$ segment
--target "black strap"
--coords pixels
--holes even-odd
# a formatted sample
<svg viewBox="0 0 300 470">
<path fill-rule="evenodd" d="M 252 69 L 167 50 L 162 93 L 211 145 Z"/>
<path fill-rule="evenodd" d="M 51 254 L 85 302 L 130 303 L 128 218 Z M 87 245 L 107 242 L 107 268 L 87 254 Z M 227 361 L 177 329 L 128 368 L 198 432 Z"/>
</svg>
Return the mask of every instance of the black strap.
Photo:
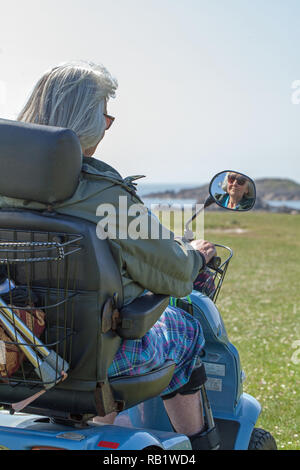
<svg viewBox="0 0 300 470">
<path fill-rule="evenodd" d="M 193 315 L 193 304 L 181 298 L 177 298 L 176 301 L 176 307 L 177 307 L 183 310 L 192 315 Z"/>
<path fill-rule="evenodd" d="M 11 291 L 1 295 L 1 297 L 4 301 L 7 304 L 11 304 L 15 306 L 16 307 L 26 307 L 31 304 L 37 305 L 38 303 L 38 297 L 30 290 L 25 287 L 18 287 L 18 286 L 12 290 Z"/>
<path fill-rule="evenodd" d="M 176 394 L 187 395 L 196 393 L 207 380 L 205 368 L 203 363 L 198 359 L 198 365 L 193 371 L 188 382 L 185 385 L 170 393 L 165 395 L 161 395 L 161 397 L 164 401 L 174 397 Z"/>
<path fill-rule="evenodd" d="M 31 290 L 25 287 L 17 286 L 6 293 L 2 294 L 1 297 L 6 304 L 11 304 L 17 307 L 25 307 L 31 304 L 38 305 L 39 300 L 36 294 Z M 0 285 L 7 280 L 9 276 L 7 268 L 4 264 L 0 265 Z"/>
<path fill-rule="evenodd" d="M 6 280 L 8 276 L 7 273 L 7 269 L 5 265 L 1 264 L 0 265 L 0 284 L 1 284 Z"/>
<path fill-rule="evenodd" d="M 189 436 L 193 450 L 218 450 L 220 446 L 220 438 L 219 433 L 217 427 L 214 427 L 210 429 L 192 436 Z"/>
</svg>

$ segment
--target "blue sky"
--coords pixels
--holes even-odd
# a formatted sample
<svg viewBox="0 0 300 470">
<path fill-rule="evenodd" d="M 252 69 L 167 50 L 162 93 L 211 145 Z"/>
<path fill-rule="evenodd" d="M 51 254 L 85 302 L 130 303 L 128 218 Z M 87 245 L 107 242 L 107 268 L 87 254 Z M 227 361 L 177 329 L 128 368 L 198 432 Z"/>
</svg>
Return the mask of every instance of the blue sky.
<svg viewBox="0 0 300 470">
<path fill-rule="evenodd" d="M 216 172 L 230 168 L 246 173 L 253 177 L 288 177 L 300 182 L 300 104 L 292 104 L 293 84 L 300 79 L 300 0 L 109 0 L 27 0 L 23 2 L 14 0 L 1 5 L 0 54 L 0 117 L 14 119 L 25 101 L 35 82 L 45 70 L 63 61 L 83 58 L 103 63 L 119 81 L 119 87 L 116 99 L 110 101 L 109 112 L 116 116 L 115 123 L 97 150 L 97 157 L 113 165 L 125 176 L 131 174 L 146 174 L 148 182 L 171 182 L 202 183 L 208 181 Z"/>
</svg>

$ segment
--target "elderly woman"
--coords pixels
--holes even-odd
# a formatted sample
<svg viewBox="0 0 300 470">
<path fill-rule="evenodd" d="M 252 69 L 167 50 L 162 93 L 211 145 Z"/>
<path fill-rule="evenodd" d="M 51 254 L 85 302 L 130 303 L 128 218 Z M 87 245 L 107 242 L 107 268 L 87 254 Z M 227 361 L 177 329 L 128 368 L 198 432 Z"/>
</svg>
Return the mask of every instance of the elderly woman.
<svg viewBox="0 0 300 470">
<path fill-rule="evenodd" d="M 118 172 L 108 164 L 93 158 L 94 152 L 115 119 L 108 114 L 108 102 L 110 97 L 114 97 L 117 86 L 117 82 L 103 66 L 92 63 L 80 62 L 62 64 L 46 72 L 37 83 L 18 119 L 25 122 L 69 128 L 76 133 L 82 146 L 83 158 L 82 172 L 77 189 L 70 199 L 54 204 L 53 208 L 57 213 L 70 215 L 88 220 L 98 224 L 99 220 L 97 209 L 100 204 L 107 203 L 113 204 L 118 215 L 121 211 L 119 204 L 120 196 L 126 197 L 128 208 L 137 203 L 141 203 L 129 178 L 123 179 Z M 109 370 L 109 376 L 145 373 L 160 366 L 169 358 L 176 363 L 175 373 L 168 387 L 161 395 L 164 400 L 165 408 L 176 431 L 190 436 L 193 448 L 198 448 L 204 424 L 200 391 L 191 390 L 186 394 L 180 392 L 188 386 L 191 375 L 196 366 L 204 341 L 201 325 L 196 319 L 178 308 L 169 306 L 161 317 L 146 335 L 140 340 L 124 340 Z M 125 303 L 129 303 L 147 290 L 157 293 L 181 297 L 190 293 L 198 273 L 215 254 L 215 247 L 207 241 L 195 240 L 190 244 L 175 239 L 174 234 L 170 232 L 170 238 L 144 238 L 134 239 L 107 235 L 111 250 L 122 276 Z M 20 207 L 26 209 L 43 209 L 43 203 L 0 197 L 0 207 Z M 116 217 L 116 223 L 121 224 L 126 218 Z M 108 415 L 107 422 L 113 422 L 115 415 Z M 150 220 L 153 216 L 145 207 L 145 212 Z M 117 226 L 119 234 L 125 227 Z M 131 220 L 128 215 L 127 224 Z"/>
<path fill-rule="evenodd" d="M 222 188 L 225 192 L 225 194 L 216 194 L 215 196 L 218 201 L 222 206 L 230 209 L 239 210 L 248 210 L 253 206 L 254 200 L 253 184 L 244 176 L 238 173 L 228 172 L 226 175 L 222 184 Z"/>
</svg>

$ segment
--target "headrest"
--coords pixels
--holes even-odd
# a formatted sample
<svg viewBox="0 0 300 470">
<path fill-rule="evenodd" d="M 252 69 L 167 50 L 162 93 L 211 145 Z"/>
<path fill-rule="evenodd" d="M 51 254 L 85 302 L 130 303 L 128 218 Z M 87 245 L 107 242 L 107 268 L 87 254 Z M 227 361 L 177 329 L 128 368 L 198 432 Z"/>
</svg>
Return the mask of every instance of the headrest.
<svg viewBox="0 0 300 470">
<path fill-rule="evenodd" d="M 77 186 L 82 164 L 82 149 L 78 138 L 72 130 L 63 128 L 26 123 L 15 121 L 0 119 L 0 195 L 5 196 L 50 204 L 55 202 L 64 200 L 72 196 Z"/>
</svg>

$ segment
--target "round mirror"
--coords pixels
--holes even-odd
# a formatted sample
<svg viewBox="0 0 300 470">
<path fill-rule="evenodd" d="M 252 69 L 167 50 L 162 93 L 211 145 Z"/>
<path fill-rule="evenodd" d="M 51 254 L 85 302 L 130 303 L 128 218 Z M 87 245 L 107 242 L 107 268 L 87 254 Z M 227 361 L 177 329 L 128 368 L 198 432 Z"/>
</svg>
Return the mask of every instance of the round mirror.
<svg viewBox="0 0 300 470">
<path fill-rule="evenodd" d="M 224 208 L 231 210 L 246 211 L 253 208 L 256 198 L 256 194 L 255 183 L 247 176 L 239 172 L 227 170 L 219 173 L 213 178 L 210 184 L 209 191 L 211 196 L 218 205 Z"/>
</svg>

